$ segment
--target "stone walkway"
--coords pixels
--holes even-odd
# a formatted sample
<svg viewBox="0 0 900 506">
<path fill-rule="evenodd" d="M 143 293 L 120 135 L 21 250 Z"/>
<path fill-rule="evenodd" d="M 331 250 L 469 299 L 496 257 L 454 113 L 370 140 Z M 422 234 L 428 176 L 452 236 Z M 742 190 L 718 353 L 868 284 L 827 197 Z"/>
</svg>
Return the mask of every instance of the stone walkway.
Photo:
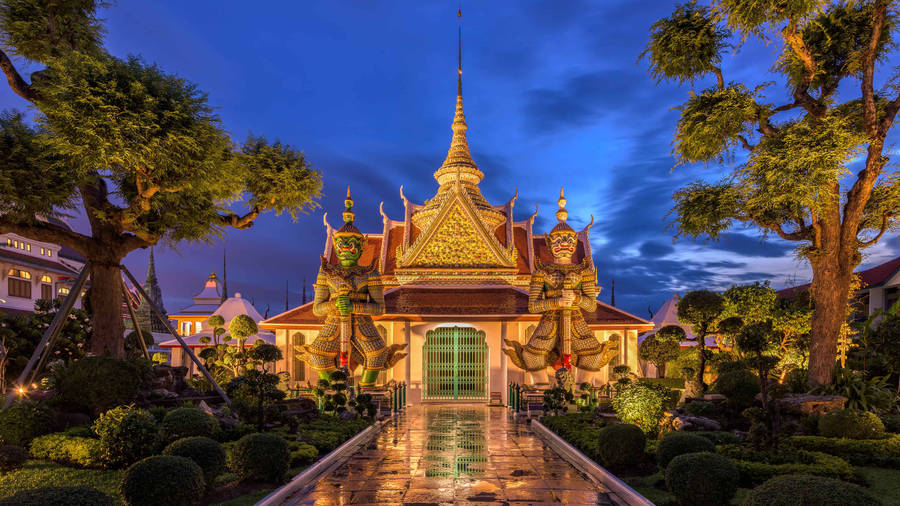
<svg viewBox="0 0 900 506">
<path fill-rule="evenodd" d="M 306 496 L 291 499 L 289 504 L 414 504 L 423 505 L 476 503 L 523 504 L 563 503 L 568 504 L 613 504 L 609 494 L 599 489 L 586 477 L 558 456 L 524 424 L 512 420 L 505 408 L 462 405 L 425 405 L 411 408 L 396 420 L 388 423 L 375 441 L 318 482 Z"/>
</svg>

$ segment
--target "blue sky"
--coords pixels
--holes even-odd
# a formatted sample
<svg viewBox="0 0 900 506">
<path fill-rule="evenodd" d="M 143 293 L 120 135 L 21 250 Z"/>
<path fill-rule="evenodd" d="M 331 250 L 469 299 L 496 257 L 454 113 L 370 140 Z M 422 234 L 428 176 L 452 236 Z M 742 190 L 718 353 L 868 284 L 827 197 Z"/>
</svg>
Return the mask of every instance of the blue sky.
<svg viewBox="0 0 900 506">
<path fill-rule="evenodd" d="M 269 2 L 160 0 L 122 2 L 106 11 L 108 49 L 117 56 L 135 54 L 199 85 L 237 141 L 251 134 L 277 139 L 303 150 L 325 179 L 322 208 L 294 222 L 287 216 L 264 215 L 249 231 L 229 231 L 224 240 L 155 251 L 158 272 L 169 313 L 188 303 L 211 270 L 221 271 L 223 249 L 227 249 L 229 288 L 253 299 L 259 310 L 275 314 L 284 309 L 285 280 L 289 282 L 291 307 L 299 303 L 302 279 L 312 284 L 324 242 L 322 211 L 337 225 L 345 186 L 352 185 L 358 224 L 363 231 L 380 232 L 379 201 L 393 219 L 403 217 L 399 189 L 419 203 L 433 196 L 437 185 L 431 175 L 447 154 L 456 88 L 456 2 L 410 0 Z M 527 217 L 539 205 L 538 232 L 552 227 L 558 188 L 565 185 L 572 225 L 584 226 L 593 214 L 592 244 L 604 301 L 610 301 L 610 280 L 616 278 L 616 305 L 645 318 L 673 293 L 696 288 L 727 288 L 731 283 L 769 280 L 777 287 L 809 281 L 808 266 L 794 257 L 792 245 L 772 238 L 763 241 L 755 230 L 736 230 L 717 243 L 673 238 L 666 226 L 673 191 L 698 177 L 716 180 L 727 170 L 717 166 L 675 166 L 670 153 L 677 112 L 671 109 L 684 101 L 690 87 L 652 81 L 639 58 L 652 22 L 672 12 L 673 2 L 624 0 L 558 2 L 497 0 L 463 4 L 464 99 L 473 156 L 486 176 L 481 186 L 486 199 L 498 205 L 518 191 L 516 219 Z M 767 72 L 776 48 L 751 41 L 724 62 L 725 79 L 758 83 L 778 80 Z M 894 235 L 866 253 L 864 265 L 877 264 L 896 255 L 900 244 Z M 146 268 L 147 251 L 138 250 L 125 260 L 140 279 Z M 0 109 L 26 107 L 5 87 L 0 87 Z M 770 89 L 773 102 L 784 98 L 784 86 L 776 82 Z"/>
</svg>

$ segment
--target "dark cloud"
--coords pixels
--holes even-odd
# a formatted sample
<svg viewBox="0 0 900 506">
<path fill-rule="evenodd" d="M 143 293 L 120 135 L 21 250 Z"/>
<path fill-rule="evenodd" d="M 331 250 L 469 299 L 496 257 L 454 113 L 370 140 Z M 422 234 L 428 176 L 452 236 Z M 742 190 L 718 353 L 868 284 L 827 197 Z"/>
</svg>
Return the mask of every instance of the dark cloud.
<svg viewBox="0 0 900 506">
<path fill-rule="evenodd" d="M 698 242 L 706 248 L 736 253 L 747 256 L 767 257 L 771 258 L 784 257 L 794 250 L 795 245 L 772 237 L 766 238 L 752 237 L 739 233 L 727 233 L 722 235 L 718 241 L 711 241 L 713 240 Z"/>
<path fill-rule="evenodd" d="M 660 258 L 665 256 L 674 252 L 675 248 L 670 244 L 654 241 L 647 241 L 642 244 L 640 248 L 641 257 L 650 258 Z"/>
</svg>

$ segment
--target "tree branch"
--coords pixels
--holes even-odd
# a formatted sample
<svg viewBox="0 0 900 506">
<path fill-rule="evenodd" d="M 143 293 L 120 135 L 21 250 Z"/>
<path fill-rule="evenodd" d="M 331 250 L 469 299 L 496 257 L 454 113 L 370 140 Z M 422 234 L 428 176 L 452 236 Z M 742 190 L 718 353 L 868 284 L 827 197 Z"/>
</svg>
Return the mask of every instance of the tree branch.
<svg viewBox="0 0 900 506">
<path fill-rule="evenodd" d="M 892 216 L 886 213 L 882 218 L 882 222 L 878 234 L 873 238 L 867 241 L 859 241 L 859 247 L 863 248 L 871 245 L 876 243 L 884 234 L 887 231 L 890 220 Z"/>
<path fill-rule="evenodd" d="M 14 233 L 38 241 L 55 243 L 67 246 L 87 256 L 92 244 L 91 238 L 75 232 L 65 227 L 48 222 L 38 221 L 28 223 L 24 223 L 7 221 L 0 215 L 0 233 Z"/>
<path fill-rule="evenodd" d="M 816 72 L 817 64 L 797 29 L 795 21 L 792 18 L 782 31 L 783 38 L 803 65 L 804 69 L 803 78 L 794 88 L 793 95 L 796 104 L 806 109 L 808 113 L 818 118 L 823 116 L 826 112 L 826 107 L 813 98 L 808 92 L 810 84 Z"/>
<path fill-rule="evenodd" d="M 774 224 L 765 224 L 757 222 L 762 228 L 774 231 L 777 235 L 783 239 L 791 241 L 796 241 L 809 240 L 809 227 L 798 227 L 798 229 L 792 232 L 786 232 L 780 224 L 772 223 Z"/>
<path fill-rule="evenodd" d="M 723 90 L 725 88 L 723 75 L 720 67 L 713 67 L 713 71 L 716 76 L 717 80 L 717 85 L 719 90 Z"/>
<path fill-rule="evenodd" d="M 755 145 L 750 144 L 748 140 L 744 136 L 739 134 L 738 136 L 737 136 L 744 148 L 748 151 L 752 151 L 755 147 Z"/>
<path fill-rule="evenodd" d="M 887 10 L 887 1 L 880 0 L 876 3 L 873 16 L 872 34 L 866 51 L 863 56 L 863 74 L 861 82 L 861 89 L 864 108 L 864 118 L 867 135 L 872 139 L 879 134 L 878 127 L 877 113 L 875 101 L 874 78 L 878 44 L 881 38 Z"/>
<path fill-rule="evenodd" d="M 0 67 L 5 75 L 10 87 L 17 95 L 30 102 L 35 102 L 38 98 L 38 94 L 31 85 L 28 84 L 21 76 L 7 55 L 0 48 Z"/>
<path fill-rule="evenodd" d="M 245 229 L 249 228 L 253 225 L 253 221 L 259 216 L 261 210 L 257 207 L 254 207 L 251 211 L 243 216 L 239 216 L 235 214 L 220 215 L 220 223 L 225 226 L 230 226 L 239 229 Z"/>
</svg>

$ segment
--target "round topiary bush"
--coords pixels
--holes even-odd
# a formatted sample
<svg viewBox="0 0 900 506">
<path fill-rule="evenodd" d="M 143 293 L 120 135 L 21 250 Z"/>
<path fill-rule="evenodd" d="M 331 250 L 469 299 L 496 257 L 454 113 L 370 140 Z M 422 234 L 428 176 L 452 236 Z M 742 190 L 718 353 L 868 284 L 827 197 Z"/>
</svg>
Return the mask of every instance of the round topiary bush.
<svg viewBox="0 0 900 506">
<path fill-rule="evenodd" d="M 94 488 L 85 486 L 62 486 L 60 487 L 46 487 L 21 491 L 10 497 L 0 500 L 0 506 L 114 506 L 114 499 Z"/>
<path fill-rule="evenodd" d="M 0 471 L 6 472 L 21 468 L 27 460 L 29 456 L 28 451 L 23 447 L 11 445 L 4 446 L 0 446 Z"/>
<path fill-rule="evenodd" d="M 619 392 L 611 401 L 619 419 L 628 424 L 633 424 L 643 429 L 645 433 L 653 435 L 657 433 L 659 427 L 659 423 L 667 408 L 673 407 L 677 397 L 673 399 L 671 390 L 661 385 L 640 382 L 632 385 Z"/>
<path fill-rule="evenodd" d="M 100 438 L 100 457 L 107 467 L 123 467 L 155 453 L 159 440 L 159 430 L 155 419 L 149 411 L 129 406 L 120 406 L 104 413 L 95 421 L 92 427 L 93 432 Z"/>
<path fill-rule="evenodd" d="M 49 433 L 52 429 L 53 416 L 49 409 L 42 405 L 27 401 L 13 404 L 5 410 L 0 411 L 0 444 L 10 445 L 25 446 L 35 437 Z"/>
<path fill-rule="evenodd" d="M 201 468 L 193 461 L 184 457 L 168 455 L 148 457 L 134 464 L 126 470 L 120 485 L 120 491 L 123 501 L 130 506 L 189 506 L 198 502 L 203 495 L 206 486 Z"/>
<path fill-rule="evenodd" d="M 759 381 L 757 376 L 748 370 L 736 369 L 720 374 L 711 387 L 712 391 L 723 395 L 728 399 L 729 403 L 737 409 L 743 409 L 752 405 L 755 397 L 760 391 Z"/>
<path fill-rule="evenodd" d="M 665 470 L 672 459 L 683 454 L 703 452 L 715 453 L 715 446 L 712 441 L 704 437 L 689 433 L 677 432 L 668 435 L 659 442 L 657 449 L 657 462 L 660 468 Z"/>
<path fill-rule="evenodd" d="M 216 418 L 200 409 L 187 407 L 181 407 L 168 412 L 163 419 L 161 426 L 164 438 L 168 441 L 194 436 L 215 437 L 219 430 L 219 425 Z"/>
<path fill-rule="evenodd" d="M 826 504 L 833 505 L 862 506 L 877 506 L 882 504 L 878 499 L 858 485 L 835 479 L 809 475 L 786 475 L 775 477 L 752 489 L 743 505 L 748 506 L 785 506 Z"/>
<path fill-rule="evenodd" d="M 832 410 L 818 419 L 818 428 L 820 436 L 856 439 L 875 439 L 883 437 L 885 430 L 882 421 L 873 413 L 865 411 L 846 409 Z"/>
<path fill-rule="evenodd" d="M 622 469 L 637 465 L 644 457 L 644 452 L 646 444 L 646 437 L 643 431 L 635 425 L 627 424 L 615 424 L 601 429 L 597 437 L 598 454 L 604 466 L 611 469 Z"/>
<path fill-rule="evenodd" d="M 720 455 L 703 452 L 683 454 L 673 458 L 669 463 L 665 472 L 665 481 L 668 489 L 676 498 L 680 504 L 696 506 L 718 506 L 729 503 L 736 493 L 738 487 L 739 475 L 738 469 L 732 461 Z"/>
<path fill-rule="evenodd" d="M 93 356 L 82 358 L 69 364 L 59 372 L 57 383 L 57 394 L 54 401 L 69 409 L 79 410 L 96 415 L 113 407 L 133 402 L 137 396 L 140 384 L 147 369 L 134 361 L 117 359 L 105 356 Z"/>
<path fill-rule="evenodd" d="M 290 451 L 290 467 L 296 467 L 305 466 L 310 464 L 317 459 L 319 453 L 315 446 L 309 444 L 304 442 L 296 442 Z"/>
<path fill-rule="evenodd" d="M 229 468 L 243 480 L 266 482 L 280 482 L 288 469 L 290 458 L 288 444 L 283 438 L 275 434 L 255 433 L 243 437 L 237 441 L 232 449 Z"/>
<path fill-rule="evenodd" d="M 202 468 L 206 484 L 211 484 L 215 478 L 226 469 L 226 452 L 222 445 L 210 438 L 199 436 L 178 439 L 163 450 L 163 455 L 171 455 L 189 458 Z"/>
</svg>

